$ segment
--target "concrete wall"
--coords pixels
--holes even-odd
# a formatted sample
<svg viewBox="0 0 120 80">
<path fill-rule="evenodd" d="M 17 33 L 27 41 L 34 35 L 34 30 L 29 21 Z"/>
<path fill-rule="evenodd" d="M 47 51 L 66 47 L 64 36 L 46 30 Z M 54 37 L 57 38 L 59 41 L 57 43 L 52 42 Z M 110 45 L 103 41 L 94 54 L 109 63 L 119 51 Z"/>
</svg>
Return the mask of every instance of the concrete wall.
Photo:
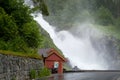
<svg viewBox="0 0 120 80">
<path fill-rule="evenodd" d="M 0 54 L 0 80 L 11 80 L 15 78 L 15 80 L 29 80 L 29 72 L 31 69 L 38 70 L 43 67 L 43 61 L 38 59 L 34 59 L 21 57 L 6 55 Z"/>
</svg>

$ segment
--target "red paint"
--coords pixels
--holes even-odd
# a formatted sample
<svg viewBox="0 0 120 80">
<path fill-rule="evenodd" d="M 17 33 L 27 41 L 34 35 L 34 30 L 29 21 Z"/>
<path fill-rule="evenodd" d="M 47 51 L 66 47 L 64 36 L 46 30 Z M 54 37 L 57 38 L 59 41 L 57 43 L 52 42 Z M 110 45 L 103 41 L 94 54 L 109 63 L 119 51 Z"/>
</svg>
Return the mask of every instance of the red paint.
<svg viewBox="0 0 120 80">
<path fill-rule="evenodd" d="M 52 49 L 52 52 L 51 50 L 49 54 L 48 52 L 49 56 L 45 58 L 45 67 L 50 68 L 48 69 L 53 69 L 54 67 L 54 62 L 58 61 L 57 62 L 59 63 L 58 72 L 59 74 L 63 73 L 63 63 L 65 62 L 65 58 L 62 56 L 56 51 Z"/>
</svg>

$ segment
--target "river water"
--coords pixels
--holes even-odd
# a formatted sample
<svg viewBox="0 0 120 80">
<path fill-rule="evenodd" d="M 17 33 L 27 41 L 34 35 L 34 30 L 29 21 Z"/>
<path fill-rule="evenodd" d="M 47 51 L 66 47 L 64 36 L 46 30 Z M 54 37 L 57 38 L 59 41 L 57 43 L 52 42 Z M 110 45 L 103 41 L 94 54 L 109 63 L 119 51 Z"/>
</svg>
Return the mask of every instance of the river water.
<svg viewBox="0 0 120 80">
<path fill-rule="evenodd" d="M 80 72 L 78 73 L 65 73 L 61 75 L 55 74 L 47 78 L 36 79 L 39 80 L 120 80 L 120 72 Z"/>
</svg>

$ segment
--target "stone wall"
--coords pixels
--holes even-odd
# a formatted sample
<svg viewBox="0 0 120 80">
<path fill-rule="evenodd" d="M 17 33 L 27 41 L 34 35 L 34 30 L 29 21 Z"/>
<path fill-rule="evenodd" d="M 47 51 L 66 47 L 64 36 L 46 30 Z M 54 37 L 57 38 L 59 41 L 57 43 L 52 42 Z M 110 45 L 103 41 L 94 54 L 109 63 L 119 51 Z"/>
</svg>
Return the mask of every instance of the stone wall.
<svg viewBox="0 0 120 80">
<path fill-rule="evenodd" d="M 35 69 L 33 70 L 38 70 L 43 67 L 43 63 L 42 60 L 36 59 L 27 58 L 14 56 L 0 54 L 0 80 L 29 80 L 29 74 L 30 70 Z"/>
</svg>

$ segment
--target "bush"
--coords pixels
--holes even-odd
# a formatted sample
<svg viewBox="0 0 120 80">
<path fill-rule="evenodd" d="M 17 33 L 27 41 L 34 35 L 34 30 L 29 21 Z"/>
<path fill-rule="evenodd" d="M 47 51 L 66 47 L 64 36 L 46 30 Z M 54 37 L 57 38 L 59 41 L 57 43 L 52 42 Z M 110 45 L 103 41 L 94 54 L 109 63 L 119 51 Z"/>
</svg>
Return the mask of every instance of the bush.
<svg viewBox="0 0 120 80">
<path fill-rule="evenodd" d="M 45 67 L 45 68 L 39 70 L 38 73 L 38 77 L 42 77 L 49 76 L 51 73 L 49 69 Z"/>
<path fill-rule="evenodd" d="M 30 74 L 29 72 L 30 76 L 29 74 L 30 78 L 30 79 L 34 79 L 43 77 L 48 76 L 50 76 L 51 73 L 49 69 L 45 68 L 43 68 L 38 71 L 38 72 L 35 70 L 34 69 L 30 70 Z"/>
<path fill-rule="evenodd" d="M 30 79 L 35 79 L 37 76 L 36 72 L 33 68 L 31 71 L 30 69 Z"/>
<path fill-rule="evenodd" d="M 16 77 L 14 77 L 10 80 L 16 80 Z"/>
</svg>

